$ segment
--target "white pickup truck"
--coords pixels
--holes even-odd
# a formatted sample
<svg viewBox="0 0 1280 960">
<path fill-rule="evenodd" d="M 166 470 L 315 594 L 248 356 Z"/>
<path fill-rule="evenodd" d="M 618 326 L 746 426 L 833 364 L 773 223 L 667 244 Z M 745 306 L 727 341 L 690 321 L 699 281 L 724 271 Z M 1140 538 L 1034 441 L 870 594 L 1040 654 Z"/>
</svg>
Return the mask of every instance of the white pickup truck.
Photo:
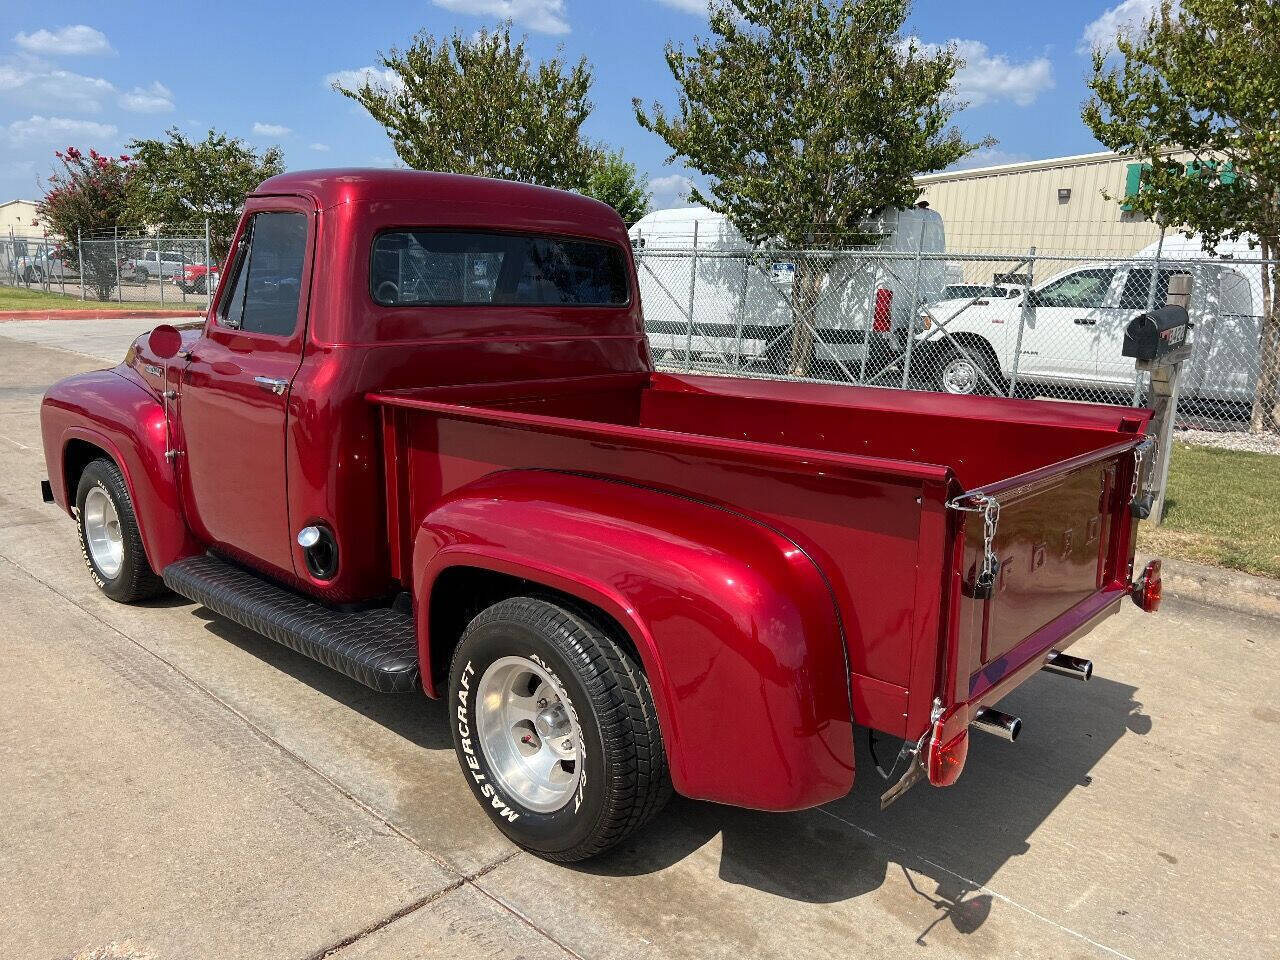
<svg viewBox="0 0 1280 960">
<path fill-rule="evenodd" d="M 1135 364 L 1121 353 L 1126 324 L 1151 304 L 1164 305 L 1171 277 L 1181 274 L 1192 276 L 1191 315 L 1195 324 L 1191 367 L 1184 375 L 1182 393 L 1219 401 L 1246 402 L 1252 397 L 1256 373 L 1238 359 L 1257 354 L 1261 323 L 1254 310 L 1255 267 L 1227 262 L 1189 259 L 1163 262 L 1151 297 L 1152 266 L 1145 263 L 1086 264 L 1060 273 L 1026 292 L 1009 297 L 974 296 L 937 302 L 921 317 L 923 330 L 917 336 L 916 370 L 936 389 L 953 394 L 1005 393 L 1016 368 L 1018 381 L 1091 390 L 1131 391 L 1136 381 Z"/>
</svg>

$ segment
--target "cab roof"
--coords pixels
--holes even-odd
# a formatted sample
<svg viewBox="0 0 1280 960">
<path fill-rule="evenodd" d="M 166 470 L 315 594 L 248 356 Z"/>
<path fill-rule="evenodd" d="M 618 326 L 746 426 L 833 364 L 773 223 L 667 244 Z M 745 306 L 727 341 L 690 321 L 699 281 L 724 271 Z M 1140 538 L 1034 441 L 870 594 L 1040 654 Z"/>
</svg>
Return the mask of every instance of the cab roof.
<svg viewBox="0 0 1280 960">
<path fill-rule="evenodd" d="M 621 225 L 617 213 L 607 204 L 575 193 L 512 181 L 455 174 L 379 168 L 340 168 L 290 172 L 267 179 L 254 192 L 253 196 L 296 195 L 310 198 L 323 210 L 347 203 L 371 201 L 446 201 L 450 203 L 493 205 L 496 221 L 501 207 L 514 208 L 529 212 L 544 210 L 559 219 L 569 219 L 610 228 Z"/>
</svg>

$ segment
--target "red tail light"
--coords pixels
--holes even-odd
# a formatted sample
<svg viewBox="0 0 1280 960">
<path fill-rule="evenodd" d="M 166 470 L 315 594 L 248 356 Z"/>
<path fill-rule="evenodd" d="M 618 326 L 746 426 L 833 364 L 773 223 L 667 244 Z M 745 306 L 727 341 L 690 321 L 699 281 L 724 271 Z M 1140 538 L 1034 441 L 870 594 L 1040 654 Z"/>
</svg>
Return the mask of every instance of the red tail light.
<svg viewBox="0 0 1280 960">
<path fill-rule="evenodd" d="M 933 734 L 929 741 L 927 769 L 928 780 L 934 786 L 948 786 L 954 784 L 959 777 L 966 762 L 969 745 L 969 730 L 959 713 L 952 713 L 950 717 L 934 722 Z M 959 731 L 954 730 L 959 724 Z"/>
<path fill-rule="evenodd" d="M 1158 558 L 1148 563 L 1139 579 L 1134 583 L 1132 595 L 1135 602 L 1144 612 L 1153 613 L 1159 609 L 1162 596 L 1161 562 Z"/>
<path fill-rule="evenodd" d="M 876 290 L 875 306 L 872 328 L 874 332 L 884 333 L 891 331 L 891 307 L 893 291 L 889 289 L 880 288 Z"/>
</svg>

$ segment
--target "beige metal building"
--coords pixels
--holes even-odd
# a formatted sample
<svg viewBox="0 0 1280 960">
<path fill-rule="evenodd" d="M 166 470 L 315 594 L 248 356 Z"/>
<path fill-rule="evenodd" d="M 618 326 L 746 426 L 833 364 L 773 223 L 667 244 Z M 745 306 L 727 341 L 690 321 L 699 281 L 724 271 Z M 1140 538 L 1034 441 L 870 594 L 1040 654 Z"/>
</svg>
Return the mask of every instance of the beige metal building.
<svg viewBox="0 0 1280 960">
<path fill-rule="evenodd" d="M 1034 245 L 1041 254 L 1075 256 L 1128 256 L 1158 239 L 1159 227 L 1140 214 L 1125 211 L 1117 199 L 1137 190 L 1137 162 L 1110 152 L 1099 153 L 993 166 L 921 176 L 915 181 L 923 190 L 921 198 L 944 217 L 948 251 L 967 253 L 1008 253 L 1025 251 Z"/>
<path fill-rule="evenodd" d="M 0 203 L 0 236 L 7 238 L 11 233 L 18 236 L 40 236 L 43 232 L 42 227 L 32 225 L 37 218 L 37 205 L 35 201 L 16 199 Z"/>
</svg>

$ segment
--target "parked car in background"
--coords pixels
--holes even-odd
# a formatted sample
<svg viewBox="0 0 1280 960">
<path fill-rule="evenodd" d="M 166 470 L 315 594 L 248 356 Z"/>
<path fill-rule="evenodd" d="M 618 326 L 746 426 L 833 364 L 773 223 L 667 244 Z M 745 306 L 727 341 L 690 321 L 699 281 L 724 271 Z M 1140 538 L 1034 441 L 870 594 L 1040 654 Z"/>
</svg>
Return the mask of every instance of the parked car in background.
<svg viewBox="0 0 1280 960">
<path fill-rule="evenodd" d="M 61 280 L 78 275 L 75 264 L 64 259 L 62 251 L 58 249 L 39 248 L 26 255 L 18 258 L 15 262 L 15 274 L 21 280 L 29 284 L 41 284 L 49 280 Z"/>
<path fill-rule="evenodd" d="M 191 258 L 178 251 L 167 251 L 147 250 L 140 256 L 126 261 L 128 274 L 135 282 L 145 283 L 154 278 L 166 279 L 181 275 L 187 266 L 191 265 Z"/>
<path fill-rule="evenodd" d="M 182 272 L 173 276 L 173 283 L 185 293 L 189 294 L 194 293 L 204 294 L 216 288 L 220 278 L 220 268 L 217 264 L 211 267 L 204 264 L 190 264 L 183 268 Z"/>
<path fill-rule="evenodd" d="M 1016 365 L 1018 381 L 1094 390 L 1131 391 L 1136 383 L 1135 363 L 1122 355 L 1124 333 L 1129 321 L 1152 305 L 1164 305 L 1172 278 L 1184 274 L 1193 280 L 1189 311 L 1195 323 L 1192 358 L 1182 380 L 1182 395 L 1242 403 L 1253 397 L 1255 372 L 1227 358 L 1256 355 L 1261 329 L 1253 290 L 1261 290 L 1258 266 L 1208 259 L 1199 246 L 1177 244 L 1167 240 L 1152 292 L 1153 264 L 1140 260 L 1155 256 L 1154 246 L 1138 253 L 1136 261 L 1086 264 L 1062 272 L 1024 294 L 1006 298 L 968 298 L 943 301 L 931 307 L 918 336 L 917 355 L 934 388 L 953 394 L 1003 393 Z"/>
</svg>

